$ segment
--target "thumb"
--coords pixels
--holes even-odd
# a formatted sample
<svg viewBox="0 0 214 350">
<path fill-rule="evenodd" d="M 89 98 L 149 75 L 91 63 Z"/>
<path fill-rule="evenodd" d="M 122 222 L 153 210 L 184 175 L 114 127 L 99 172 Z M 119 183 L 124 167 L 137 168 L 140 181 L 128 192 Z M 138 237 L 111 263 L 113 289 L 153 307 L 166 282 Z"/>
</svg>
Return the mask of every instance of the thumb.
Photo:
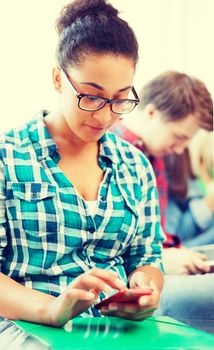
<svg viewBox="0 0 214 350">
<path fill-rule="evenodd" d="M 137 271 L 131 276 L 130 283 L 130 288 L 141 288 L 150 287 L 151 277 L 146 274 L 145 272 L 141 271 Z"/>
</svg>

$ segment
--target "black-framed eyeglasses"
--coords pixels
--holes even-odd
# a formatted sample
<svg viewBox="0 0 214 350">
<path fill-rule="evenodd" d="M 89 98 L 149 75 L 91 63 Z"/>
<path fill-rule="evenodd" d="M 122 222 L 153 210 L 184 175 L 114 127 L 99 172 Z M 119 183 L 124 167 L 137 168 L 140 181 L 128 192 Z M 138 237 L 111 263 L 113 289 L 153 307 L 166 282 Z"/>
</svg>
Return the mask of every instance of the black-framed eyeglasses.
<svg viewBox="0 0 214 350">
<path fill-rule="evenodd" d="M 104 97 L 88 94 L 79 93 L 71 81 L 69 77 L 65 71 L 61 68 L 59 69 L 61 69 L 70 85 L 73 92 L 76 96 L 78 100 L 78 107 L 82 110 L 90 112 L 94 112 L 99 110 L 105 106 L 107 104 L 109 104 L 112 112 L 119 115 L 124 114 L 126 114 L 132 111 L 137 105 L 140 101 L 136 91 L 133 86 L 131 90 L 134 96 L 134 99 L 108 99 Z"/>
</svg>

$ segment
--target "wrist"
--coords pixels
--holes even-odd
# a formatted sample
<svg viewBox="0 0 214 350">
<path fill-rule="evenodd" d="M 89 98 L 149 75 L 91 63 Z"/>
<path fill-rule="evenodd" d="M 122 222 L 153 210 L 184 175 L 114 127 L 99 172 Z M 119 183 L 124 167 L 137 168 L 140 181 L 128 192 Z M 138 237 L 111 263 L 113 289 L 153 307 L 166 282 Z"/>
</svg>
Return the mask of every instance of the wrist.
<svg viewBox="0 0 214 350">
<path fill-rule="evenodd" d="M 59 326 L 56 321 L 54 309 L 53 301 L 57 298 L 50 295 L 47 295 L 47 299 L 46 297 L 45 300 L 42 300 L 39 305 L 38 303 L 37 316 L 39 321 L 38 322 L 42 324 L 53 326 Z"/>
</svg>

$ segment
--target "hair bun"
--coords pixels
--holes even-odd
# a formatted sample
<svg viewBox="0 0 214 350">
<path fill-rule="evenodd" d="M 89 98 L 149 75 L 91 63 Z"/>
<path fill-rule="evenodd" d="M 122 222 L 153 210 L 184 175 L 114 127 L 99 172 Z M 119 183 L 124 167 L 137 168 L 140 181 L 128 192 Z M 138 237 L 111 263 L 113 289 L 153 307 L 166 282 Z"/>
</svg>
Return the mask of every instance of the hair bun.
<svg viewBox="0 0 214 350">
<path fill-rule="evenodd" d="M 117 17 L 118 13 L 119 13 L 117 9 L 114 8 L 111 4 L 107 4 L 105 0 L 76 0 L 71 3 L 65 6 L 64 6 L 56 23 L 56 28 L 58 33 L 60 34 L 63 30 L 71 25 L 77 18 L 84 17 L 87 15 L 91 15 L 93 16 L 97 14 L 102 13 L 108 16 L 113 16 Z"/>
</svg>

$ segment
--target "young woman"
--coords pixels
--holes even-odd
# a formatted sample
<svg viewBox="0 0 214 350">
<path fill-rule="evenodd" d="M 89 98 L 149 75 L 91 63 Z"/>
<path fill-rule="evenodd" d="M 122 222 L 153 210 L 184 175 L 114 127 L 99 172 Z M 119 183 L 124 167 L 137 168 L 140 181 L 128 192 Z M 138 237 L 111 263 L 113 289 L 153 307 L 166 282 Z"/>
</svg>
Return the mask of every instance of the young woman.
<svg viewBox="0 0 214 350">
<path fill-rule="evenodd" d="M 114 122 L 133 110 L 139 101 L 133 85 L 133 81 L 138 54 L 138 46 L 134 33 L 127 23 L 118 17 L 118 11 L 104 0 L 80 1 L 76 0 L 63 9 L 57 23 L 59 38 L 57 50 L 57 65 L 53 70 L 53 83 L 59 97 L 58 108 L 49 113 L 43 111 L 33 120 L 19 129 L 13 130 L 2 137 L 0 150 L 1 162 L 0 178 L 1 182 L 0 211 L 1 234 L 0 253 L 1 272 L 0 279 L 0 316 L 25 320 L 57 326 L 61 326 L 76 315 L 87 316 L 111 315 L 136 320 L 140 320 L 150 316 L 158 305 L 162 286 L 161 258 L 161 243 L 163 236 L 160 228 L 156 189 L 152 169 L 146 158 L 133 147 L 107 131 Z M 132 288 L 150 286 L 153 291 L 151 295 L 141 297 L 138 303 L 113 303 L 99 311 L 92 306 L 115 289 L 119 290 L 125 286 Z"/>
</svg>

